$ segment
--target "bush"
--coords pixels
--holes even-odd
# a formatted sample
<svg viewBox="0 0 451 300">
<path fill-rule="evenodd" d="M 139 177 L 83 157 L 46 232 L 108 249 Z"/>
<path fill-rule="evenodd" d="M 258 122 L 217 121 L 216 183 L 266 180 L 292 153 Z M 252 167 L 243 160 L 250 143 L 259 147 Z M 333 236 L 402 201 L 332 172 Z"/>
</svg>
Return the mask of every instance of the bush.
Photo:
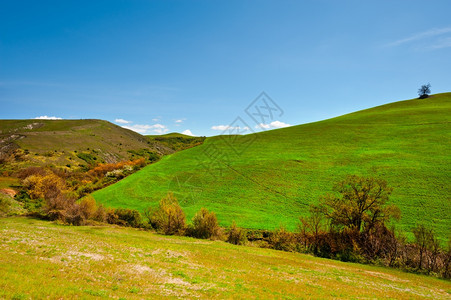
<svg viewBox="0 0 451 300">
<path fill-rule="evenodd" d="M 142 219 L 140 213 L 136 210 L 120 208 L 119 208 L 114 211 L 114 213 L 117 217 L 117 222 L 113 224 L 116 224 L 124 226 L 136 227 L 140 227 L 142 223 Z"/>
<path fill-rule="evenodd" d="M 220 229 L 218 223 L 216 215 L 214 212 L 209 212 L 206 208 L 201 208 L 201 210 L 197 212 L 193 219 L 193 225 L 190 234 L 191 235 L 198 238 L 208 239 L 209 238 L 218 238 L 220 234 L 219 233 Z"/>
<path fill-rule="evenodd" d="M 46 199 L 55 198 L 66 190 L 66 184 L 64 180 L 60 177 L 50 172 L 43 176 L 38 174 L 29 176 L 23 181 L 23 185 L 31 199 L 35 199 L 42 198 Z"/>
<path fill-rule="evenodd" d="M 247 239 L 246 232 L 244 229 L 237 227 L 235 222 L 234 220 L 229 229 L 227 237 L 227 242 L 237 245 L 243 245 L 246 243 Z"/>
<path fill-rule="evenodd" d="M 28 211 L 29 215 L 39 215 L 41 212 L 41 210 L 44 205 L 44 200 L 40 198 L 38 199 L 31 199 L 27 192 L 23 190 L 21 190 L 15 197 L 16 200 L 22 203 L 23 203 L 23 208 Z"/>
<path fill-rule="evenodd" d="M 94 220 L 102 223 L 107 222 L 107 211 L 103 205 L 99 205 L 97 208 L 97 210 L 94 216 Z"/>
<path fill-rule="evenodd" d="M 146 214 L 152 227 L 158 231 L 168 235 L 183 235 L 186 229 L 186 225 L 185 214 L 179 205 L 177 200 L 171 192 L 165 198 L 161 199 L 158 208 L 154 210 L 150 208 L 147 210 Z"/>
<path fill-rule="evenodd" d="M 95 199 L 90 196 L 89 196 L 82 199 L 79 204 L 80 208 L 80 212 L 83 218 L 86 219 L 94 219 L 95 216 L 98 208 Z"/>
<path fill-rule="evenodd" d="M 10 210 L 11 204 L 7 197 L 0 193 L 0 216 L 4 216 L 8 215 L 8 214 Z"/>
<path fill-rule="evenodd" d="M 280 228 L 274 231 L 271 236 L 269 240 L 269 245 L 270 243 L 271 248 L 278 250 L 289 251 L 293 251 L 296 247 L 296 238 L 295 234 L 292 233 L 287 231 L 284 227 L 280 227 Z"/>
</svg>

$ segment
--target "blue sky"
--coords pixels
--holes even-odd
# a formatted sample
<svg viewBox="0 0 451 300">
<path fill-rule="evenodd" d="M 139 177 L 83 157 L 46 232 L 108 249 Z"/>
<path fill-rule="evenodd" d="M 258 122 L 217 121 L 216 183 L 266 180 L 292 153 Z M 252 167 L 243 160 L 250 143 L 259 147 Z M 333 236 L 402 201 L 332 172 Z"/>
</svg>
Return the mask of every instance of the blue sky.
<svg viewBox="0 0 451 300">
<path fill-rule="evenodd" d="M 41 116 L 77 119 L 95 118 L 104 119 L 146 134 L 189 131 L 196 135 L 215 135 L 234 127 L 232 123 L 238 116 L 253 131 L 311 122 L 398 100 L 414 98 L 420 85 L 430 82 L 434 93 L 451 91 L 451 1 L 242 1 L 0 1 L 0 119 L 34 118 Z M 264 90 L 283 111 L 267 121 L 258 123 L 246 114 L 245 109 Z"/>
</svg>

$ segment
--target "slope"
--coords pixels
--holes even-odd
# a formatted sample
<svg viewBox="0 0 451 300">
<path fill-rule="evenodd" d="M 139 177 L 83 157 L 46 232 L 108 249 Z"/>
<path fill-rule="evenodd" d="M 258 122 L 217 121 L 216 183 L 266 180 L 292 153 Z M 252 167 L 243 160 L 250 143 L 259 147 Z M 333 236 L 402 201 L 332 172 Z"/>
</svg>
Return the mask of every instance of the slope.
<svg viewBox="0 0 451 300">
<path fill-rule="evenodd" d="M 155 142 L 150 142 L 144 136 L 132 131 L 102 120 L 87 119 L 89 120 L 0 120 L 0 157 L 3 161 L 13 165 L 17 168 L 32 165 L 78 166 L 86 163 L 80 156 L 81 152 L 96 161 L 109 163 L 130 159 L 134 155 L 129 151 L 145 149 L 163 154 L 175 152 L 164 145 Z"/>
<path fill-rule="evenodd" d="M 394 189 L 391 201 L 399 206 L 402 212 L 401 227 L 408 231 L 419 221 L 434 227 L 438 235 L 444 240 L 448 238 L 451 226 L 450 175 L 450 150 L 451 93 L 435 95 L 425 100 L 416 99 L 392 103 L 323 121 L 243 136 L 227 136 L 208 138 L 203 145 L 171 155 L 117 183 L 93 194 L 96 199 L 110 206 L 120 206 L 141 209 L 157 204 L 158 200 L 169 191 L 174 191 L 190 219 L 202 206 L 215 211 L 221 223 L 226 226 L 234 219 L 241 227 L 271 229 L 283 224 L 291 229 L 295 229 L 298 217 L 307 213 L 307 207 L 321 195 L 331 190 L 333 184 L 348 174 L 375 175 L 385 178 Z"/>
<path fill-rule="evenodd" d="M 308 298 L 319 299 L 330 298 L 415 299 L 419 298 L 450 299 L 451 285 L 449 281 L 378 267 L 341 262 L 313 257 L 297 253 L 291 253 L 266 249 L 232 245 L 224 242 L 201 240 L 183 237 L 160 236 L 152 233 L 128 228 L 106 227 L 87 227 L 59 226 L 48 222 L 22 218 L 0 219 L 0 231 L 2 235 L 0 246 L 0 299 L 69 298 L 158 299 L 165 298 L 249 298 L 276 299 Z"/>
</svg>

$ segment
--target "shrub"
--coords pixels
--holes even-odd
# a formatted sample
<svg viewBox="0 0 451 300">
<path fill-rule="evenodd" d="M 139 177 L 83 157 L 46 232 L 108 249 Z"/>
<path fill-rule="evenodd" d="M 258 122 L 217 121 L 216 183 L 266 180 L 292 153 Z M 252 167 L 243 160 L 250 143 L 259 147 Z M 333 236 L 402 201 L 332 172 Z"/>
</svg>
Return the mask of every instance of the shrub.
<svg viewBox="0 0 451 300">
<path fill-rule="evenodd" d="M 201 210 L 197 212 L 193 219 L 193 225 L 190 236 L 191 235 L 195 236 L 194 237 L 206 239 L 210 238 L 219 237 L 219 227 L 216 215 L 214 212 L 209 212 L 206 208 L 201 208 Z"/>
<path fill-rule="evenodd" d="M 247 239 L 246 232 L 244 229 L 237 227 L 235 221 L 233 221 L 229 229 L 227 237 L 227 242 L 237 245 L 242 245 L 246 243 Z"/>
<path fill-rule="evenodd" d="M 115 214 L 117 215 L 118 219 L 122 225 L 133 227 L 140 227 L 142 223 L 142 219 L 140 214 L 137 210 L 121 208 L 119 208 L 115 210 Z"/>
<path fill-rule="evenodd" d="M 107 211 L 103 205 L 99 205 L 97 208 L 97 210 L 94 216 L 94 220 L 100 222 L 107 222 Z"/>
<path fill-rule="evenodd" d="M 179 205 L 177 200 L 171 192 L 167 196 L 160 200 L 158 208 L 154 210 L 149 208 L 146 214 L 148 217 L 151 225 L 158 231 L 168 235 L 183 235 L 185 231 L 186 227 L 185 214 Z"/>
<path fill-rule="evenodd" d="M 23 185 L 31 199 L 43 198 L 46 199 L 55 198 L 61 194 L 66 190 L 66 184 L 64 180 L 58 176 L 50 172 L 43 176 L 38 174 L 29 176 L 23 181 Z"/>
<path fill-rule="evenodd" d="M 121 225 L 125 225 L 124 222 L 119 220 L 119 216 L 116 214 L 116 210 L 112 208 L 108 208 L 106 211 L 106 219 L 107 223 L 112 224 Z"/>
<path fill-rule="evenodd" d="M 51 220 L 58 221 L 64 223 L 64 224 L 81 225 L 83 224 L 85 219 L 81 213 L 80 206 L 73 198 L 68 198 L 62 195 L 53 198 L 47 199 L 43 208 L 43 216 Z"/>
<path fill-rule="evenodd" d="M 94 219 L 95 216 L 97 211 L 97 205 L 95 199 L 90 196 L 87 196 L 81 200 L 79 204 L 80 208 L 80 212 L 83 218 L 86 219 Z"/>
<path fill-rule="evenodd" d="M 23 190 L 21 190 L 15 197 L 16 200 L 22 203 L 23 203 L 23 208 L 28 211 L 29 214 L 34 215 L 39 215 L 43 206 L 44 206 L 44 200 L 39 198 L 40 199 L 31 199 L 27 192 Z"/>
<path fill-rule="evenodd" d="M 0 216 L 5 216 L 9 213 L 11 204 L 7 197 L 0 193 Z"/>
<path fill-rule="evenodd" d="M 278 250 L 288 251 L 292 251 L 295 249 L 296 245 L 296 239 L 295 234 L 292 233 L 287 231 L 284 227 L 280 227 L 280 228 L 274 231 L 270 237 L 269 242 L 271 248 Z"/>
</svg>

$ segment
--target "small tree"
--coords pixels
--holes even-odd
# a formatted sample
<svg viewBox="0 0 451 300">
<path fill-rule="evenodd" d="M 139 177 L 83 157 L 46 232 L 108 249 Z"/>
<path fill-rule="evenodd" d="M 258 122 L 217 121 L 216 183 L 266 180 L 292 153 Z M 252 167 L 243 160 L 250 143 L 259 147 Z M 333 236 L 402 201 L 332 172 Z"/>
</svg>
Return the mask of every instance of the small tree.
<svg viewBox="0 0 451 300">
<path fill-rule="evenodd" d="M 310 215 L 307 217 L 300 217 L 300 223 L 298 223 L 298 232 L 299 230 L 301 240 L 305 249 L 309 246 L 311 247 L 314 253 L 318 252 L 319 243 L 322 235 L 327 232 L 327 228 L 323 214 L 317 206 L 312 205 L 310 208 Z"/>
<path fill-rule="evenodd" d="M 319 206 L 315 208 L 322 212 L 326 218 L 330 221 L 330 225 L 337 228 L 349 228 L 356 231 L 369 230 L 378 224 L 383 224 L 392 217 L 399 218 L 400 214 L 400 209 L 396 206 L 387 204 L 392 190 L 387 184 L 385 180 L 368 177 L 361 177 L 352 175 L 337 184 L 334 188 L 335 194 L 333 195 L 329 194 L 321 198 Z"/>
<path fill-rule="evenodd" d="M 422 224 L 418 224 L 413 230 L 414 235 L 415 239 L 415 243 L 418 248 L 419 261 L 418 262 L 418 269 L 422 270 L 423 264 L 422 264 L 424 256 L 430 247 L 431 243 L 434 239 L 434 234 L 432 229 L 426 227 Z"/>
<path fill-rule="evenodd" d="M 155 210 L 151 210 L 151 212 L 147 211 L 145 215 L 150 216 L 150 222 L 153 227 L 159 231 L 163 232 L 165 234 L 172 235 L 174 234 L 179 235 L 183 235 L 186 228 L 185 214 L 179 204 L 177 200 L 173 194 L 169 193 L 166 197 L 160 200 L 159 207 Z"/>
<path fill-rule="evenodd" d="M 430 87 L 431 89 L 431 85 L 429 83 L 425 85 L 423 85 L 421 86 L 418 91 L 419 99 L 424 99 L 429 97 L 429 95 L 431 92 Z"/>
</svg>

